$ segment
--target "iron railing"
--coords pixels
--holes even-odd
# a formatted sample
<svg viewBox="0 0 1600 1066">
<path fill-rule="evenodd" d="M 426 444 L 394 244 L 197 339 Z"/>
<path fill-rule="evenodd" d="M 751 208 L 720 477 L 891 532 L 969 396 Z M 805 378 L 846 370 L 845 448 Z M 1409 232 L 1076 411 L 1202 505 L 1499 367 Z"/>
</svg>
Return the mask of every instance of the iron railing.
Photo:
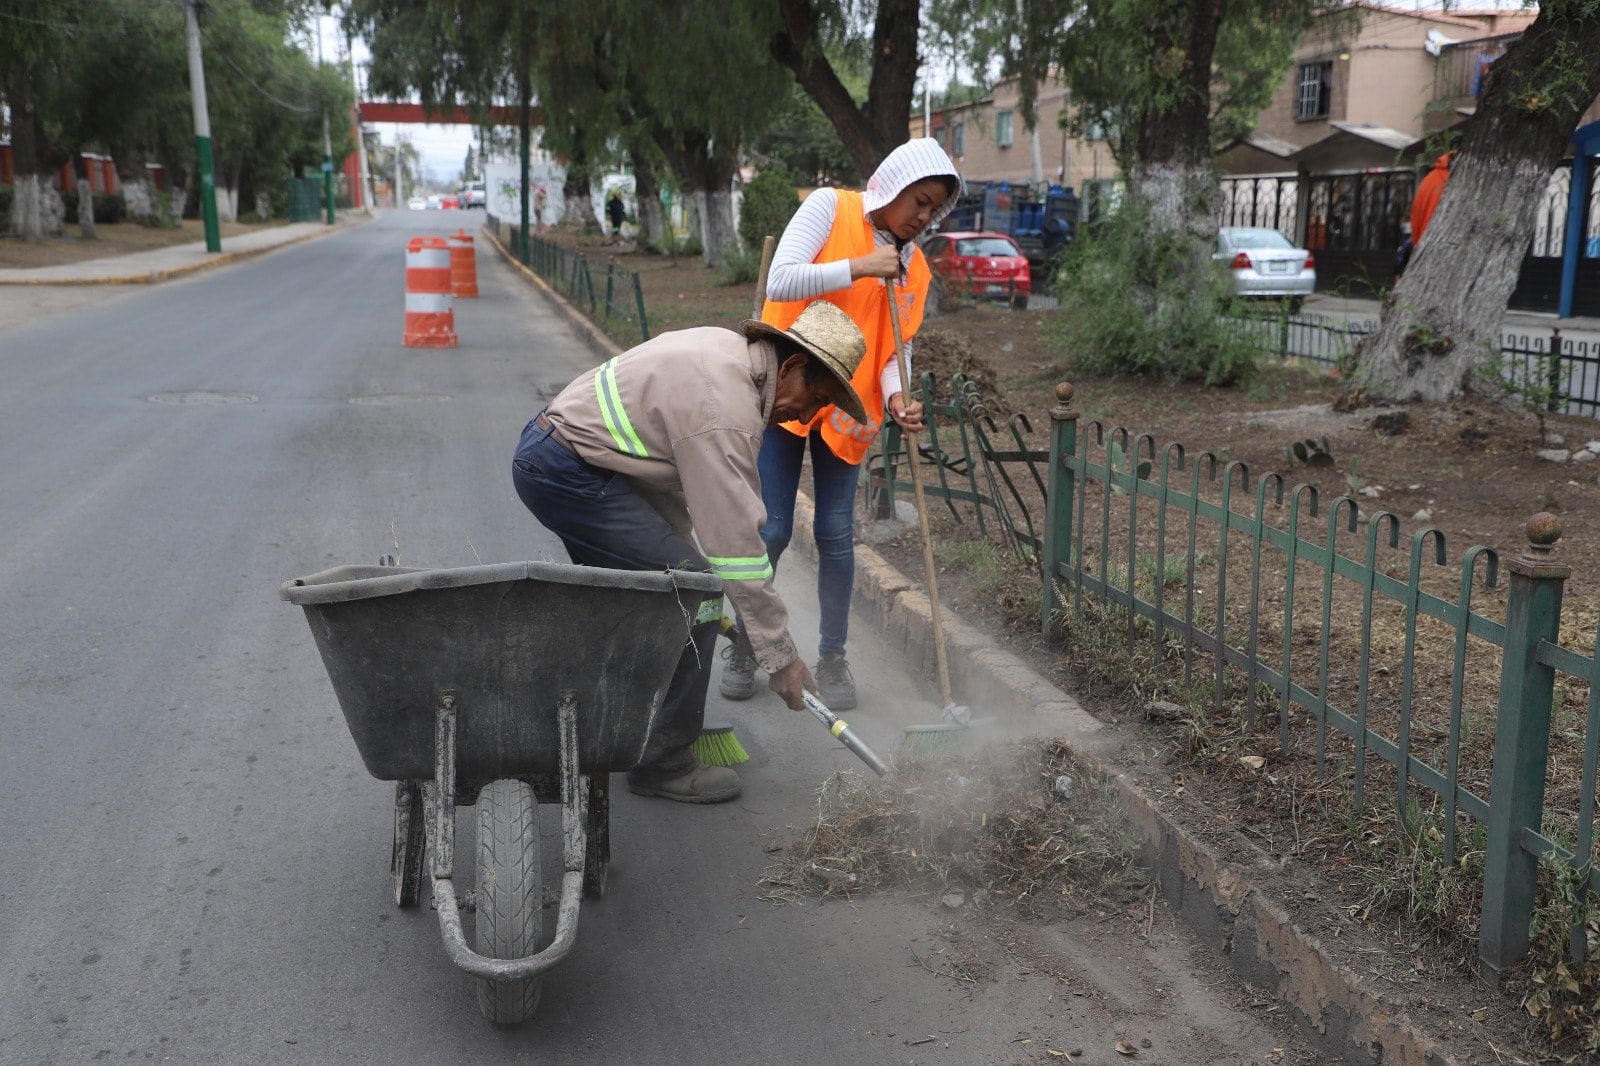
<svg viewBox="0 0 1600 1066">
<path fill-rule="evenodd" d="M 1380 559 L 1382 544 L 1401 546 L 1401 519 L 1387 511 L 1364 514 L 1348 495 L 1324 504 L 1311 484 L 1292 487 L 1275 471 L 1254 478 L 1245 462 L 1232 462 L 1091 421 L 1080 427 L 1071 385 L 1062 385 L 1053 408 L 1041 560 L 1041 627 L 1050 635 L 1066 617 L 1083 618 L 1087 600 L 1112 609 L 1112 624 L 1130 649 L 1148 639 L 1157 661 L 1181 670 L 1185 684 L 1208 682 L 1214 714 L 1223 712 L 1226 692 L 1239 693 L 1246 729 L 1262 729 L 1274 715 L 1276 739 L 1284 757 L 1300 742 L 1311 746 L 1319 779 L 1329 778 L 1331 742 L 1341 737 L 1350 746 L 1339 777 L 1349 781 L 1357 808 L 1370 801 L 1376 764 L 1387 765 L 1393 808 L 1402 833 L 1413 834 L 1423 808 L 1417 790 L 1434 794 L 1445 862 L 1458 862 L 1463 827 L 1479 823 L 1484 855 L 1480 957 L 1497 973 L 1526 954 L 1539 862 L 1550 860 L 1577 865 L 1589 891 L 1600 892 L 1600 873 L 1593 869 L 1595 791 L 1600 749 L 1600 632 L 1594 655 L 1572 650 L 1559 643 L 1561 591 L 1569 571 L 1552 556 L 1561 529 L 1553 515 L 1530 520 L 1528 549 L 1512 561 L 1504 623 L 1473 610 L 1474 589 L 1498 587 L 1501 559 L 1491 547 L 1472 546 L 1442 583 L 1433 568 L 1449 568 L 1444 532 L 1431 526 L 1413 531 L 1399 578 Z M 1546 806 L 1555 685 L 1559 673 L 1589 685 L 1577 810 Z M 1489 790 L 1462 775 L 1463 708 L 1470 691 L 1469 646 L 1498 648 L 1500 663 Z M 1429 666 L 1428 705 L 1447 691 L 1447 725 L 1427 724 L 1428 744 L 1418 744 L 1418 623 L 1444 626 L 1452 653 Z M 1403 637 L 1382 649 L 1385 678 L 1397 664 L 1400 681 L 1391 729 L 1374 728 L 1374 611 L 1400 615 Z M 1329 663 L 1337 629 L 1341 670 L 1355 664 L 1354 692 L 1333 693 Z M 1320 626 L 1295 616 L 1305 571 L 1312 579 Z M 1334 624 L 1334 604 L 1342 601 L 1358 622 Z M 1357 534 L 1354 552 L 1341 552 L 1340 533 Z M 1324 540 L 1307 532 L 1318 515 L 1327 528 Z M 1575 928 L 1571 950 L 1580 958 L 1586 946 Z M 1307 631 L 1316 634 L 1314 662 L 1308 662 Z"/>
<path fill-rule="evenodd" d="M 524 245 L 521 227 L 503 224 L 492 214 L 488 219 L 488 226 L 518 260 L 535 272 L 620 343 L 632 344 L 636 333 L 641 342 L 651 338 L 641 276 L 609 261 L 603 269 L 581 253 L 531 234 Z"/>
</svg>

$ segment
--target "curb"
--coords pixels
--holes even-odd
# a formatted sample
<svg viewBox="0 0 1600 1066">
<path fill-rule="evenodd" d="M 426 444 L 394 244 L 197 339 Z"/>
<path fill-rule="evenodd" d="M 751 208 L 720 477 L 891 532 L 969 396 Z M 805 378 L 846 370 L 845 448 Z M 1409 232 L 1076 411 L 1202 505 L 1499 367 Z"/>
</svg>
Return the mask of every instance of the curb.
<svg viewBox="0 0 1600 1066">
<path fill-rule="evenodd" d="M 1320 1051 L 1345 1060 L 1414 1066 L 1443 1066 L 1456 1061 L 1403 1010 L 1364 988 L 1359 974 L 1329 956 L 1318 939 L 1296 925 L 1288 910 L 1256 884 L 1247 862 L 1228 862 L 1164 812 L 1158 802 L 1106 759 L 1117 745 L 1110 731 L 1075 700 L 984 634 L 945 610 L 942 614 L 954 698 L 967 704 L 1036 717 L 1114 783 L 1121 810 L 1146 838 L 1146 859 L 1165 898 L 1182 916 L 1187 927 L 1228 962 L 1241 977 L 1293 1007 L 1301 1028 Z M 914 670 L 933 677 L 935 657 L 929 600 L 920 587 L 868 545 L 857 543 L 854 608 L 874 623 Z M 803 492 L 797 497 L 793 546 L 816 562 L 812 525 L 815 506 Z M 1242 842 L 1240 854 L 1255 855 L 1253 847 Z"/>
<path fill-rule="evenodd" d="M 485 225 L 479 231 L 486 239 L 498 251 L 508 264 L 530 281 L 551 301 L 577 332 L 579 337 L 589 349 L 602 359 L 608 359 L 624 350 L 621 346 L 596 326 L 579 310 L 535 272 L 517 259 L 507 246 Z"/>
<path fill-rule="evenodd" d="M 214 258 L 183 266 L 141 273 L 90 278 L 46 279 L 0 279 L 0 286 L 67 287 L 143 284 L 155 284 L 256 257 L 341 232 L 343 227 L 337 227 L 311 232 L 273 245 L 233 252 L 223 252 Z M 372 219 L 366 218 L 352 221 L 351 225 L 360 225 Z"/>
<path fill-rule="evenodd" d="M 1146 857 L 1164 897 L 1180 912 L 1186 925 L 1251 984 L 1270 991 L 1295 1010 L 1301 1028 L 1320 1051 L 1353 1062 L 1381 1062 L 1395 1066 L 1447 1066 L 1455 1061 L 1406 1014 L 1362 987 L 1360 976 L 1331 958 L 1317 939 L 1297 926 L 1285 908 L 1255 885 L 1245 865 L 1227 862 L 1162 811 L 1157 801 L 1103 759 L 1117 746 L 1111 732 L 1072 697 L 1036 673 L 1027 663 L 946 610 L 942 616 L 954 696 L 969 705 L 993 706 L 1035 717 L 1070 743 L 1083 758 L 1114 782 L 1122 811 L 1146 838 Z M 857 542 L 853 609 L 863 613 L 924 677 L 932 677 L 935 665 L 930 603 L 920 587 L 868 545 Z M 622 349 L 518 260 L 485 228 L 484 232 L 512 265 L 535 283 L 603 359 Z M 814 562 L 818 559 L 812 534 L 814 504 L 803 491 L 797 495 L 792 545 Z"/>
</svg>

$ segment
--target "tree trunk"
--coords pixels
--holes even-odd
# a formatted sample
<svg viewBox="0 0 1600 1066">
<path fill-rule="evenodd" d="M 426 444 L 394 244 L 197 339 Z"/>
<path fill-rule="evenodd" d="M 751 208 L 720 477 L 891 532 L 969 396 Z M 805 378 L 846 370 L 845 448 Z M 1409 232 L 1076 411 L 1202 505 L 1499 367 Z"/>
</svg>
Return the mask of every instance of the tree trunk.
<svg viewBox="0 0 1600 1066">
<path fill-rule="evenodd" d="M 44 235 L 44 222 L 42 206 L 44 178 L 40 153 L 37 119 L 33 89 L 32 71 L 27 66 L 19 66 L 12 74 L 7 95 L 11 110 L 11 135 L 15 172 L 15 181 L 11 220 L 11 233 L 30 243 L 38 242 Z"/>
<path fill-rule="evenodd" d="M 891 150 L 906 140 L 919 62 L 917 44 L 920 21 L 920 0 L 879 0 L 875 19 L 868 100 L 859 108 L 824 53 L 815 0 L 778 0 L 780 28 L 770 44 L 774 58 L 792 72 L 798 83 L 828 118 L 862 174 L 871 174 Z"/>
<path fill-rule="evenodd" d="M 88 240 L 97 240 L 97 235 L 92 187 L 86 176 L 79 176 L 76 181 L 78 202 L 77 213 L 82 238 Z"/>
<path fill-rule="evenodd" d="M 1600 91 L 1600 9 L 1559 0 L 1542 5 L 1533 25 L 1491 69 L 1487 89 L 1467 129 L 1434 217 L 1383 313 L 1377 332 L 1361 346 L 1355 383 L 1369 395 L 1378 399 L 1443 401 L 1471 388 L 1477 370 L 1500 349 L 1500 324 L 1531 239 L 1541 195 L 1583 111 Z"/>
<path fill-rule="evenodd" d="M 659 183 L 653 166 L 647 161 L 642 160 L 642 153 L 632 153 L 635 170 L 635 196 L 641 233 L 641 242 L 646 248 L 662 246 L 665 242 L 665 220 L 660 195 Z"/>
</svg>

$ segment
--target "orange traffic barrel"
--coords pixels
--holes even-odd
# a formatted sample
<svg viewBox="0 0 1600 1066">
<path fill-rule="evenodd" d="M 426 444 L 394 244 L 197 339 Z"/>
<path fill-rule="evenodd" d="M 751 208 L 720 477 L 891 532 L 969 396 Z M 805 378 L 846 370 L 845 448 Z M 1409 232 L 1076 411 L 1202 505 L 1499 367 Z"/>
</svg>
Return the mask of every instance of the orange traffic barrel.
<svg viewBox="0 0 1600 1066">
<path fill-rule="evenodd" d="M 479 295 L 477 283 L 474 242 L 474 238 L 462 229 L 449 237 L 451 262 L 452 292 L 455 297 L 475 297 Z"/>
<path fill-rule="evenodd" d="M 437 237 L 414 237 L 408 243 L 406 253 L 406 276 L 404 346 L 438 348 L 457 346 L 452 300 L 451 250 L 447 240 Z"/>
</svg>

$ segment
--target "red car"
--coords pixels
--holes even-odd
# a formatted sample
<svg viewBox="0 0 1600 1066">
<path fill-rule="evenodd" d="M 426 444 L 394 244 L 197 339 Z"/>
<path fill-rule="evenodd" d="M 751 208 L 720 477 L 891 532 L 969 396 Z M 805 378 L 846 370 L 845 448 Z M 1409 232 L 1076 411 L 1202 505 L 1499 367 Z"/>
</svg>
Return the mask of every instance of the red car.
<svg viewBox="0 0 1600 1066">
<path fill-rule="evenodd" d="M 1010 300 L 1015 308 L 1025 309 L 1031 292 L 1031 274 L 1027 259 L 1010 236 L 996 232 L 948 232 L 934 235 L 924 243 L 923 250 L 932 270 L 950 291 L 977 297 Z"/>
<path fill-rule="evenodd" d="M 460 200 L 457 195 L 452 194 L 441 196 L 441 209 L 447 210 L 460 209 Z"/>
</svg>

